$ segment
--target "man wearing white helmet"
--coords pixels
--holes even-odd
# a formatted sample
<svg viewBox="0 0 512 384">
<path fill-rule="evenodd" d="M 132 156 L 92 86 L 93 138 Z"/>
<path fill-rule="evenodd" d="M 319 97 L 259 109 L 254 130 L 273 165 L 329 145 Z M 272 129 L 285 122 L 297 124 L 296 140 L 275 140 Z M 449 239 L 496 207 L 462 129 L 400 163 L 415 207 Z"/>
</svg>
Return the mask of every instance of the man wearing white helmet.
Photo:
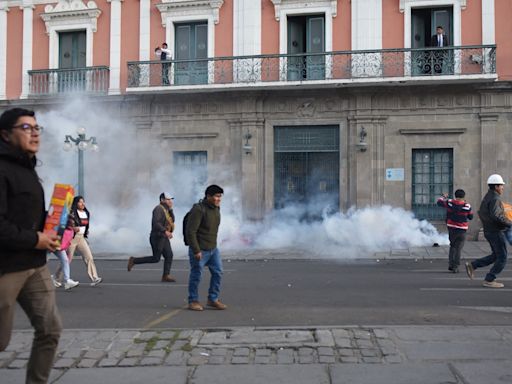
<svg viewBox="0 0 512 384">
<path fill-rule="evenodd" d="M 506 244 L 505 231 L 512 227 L 512 222 L 506 218 L 503 205 L 500 197 L 503 193 L 505 184 L 502 177 L 497 174 L 493 174 L 488 178 L 487 182 L 489 189 L 482 201 L 479 212 L 478 212 L 483 225 L 484 235 L 491 247 L 492 254 L 482 258 L 466 263 L 466 270 L 469 277 L 473 279 L 475 269 L 494 264 L 484 279 L 483 287 L 502 288 L 505 286 L 496 280 L 497 275 L 504 269 L 507 258 L 507 248 Z"/>
</svg>

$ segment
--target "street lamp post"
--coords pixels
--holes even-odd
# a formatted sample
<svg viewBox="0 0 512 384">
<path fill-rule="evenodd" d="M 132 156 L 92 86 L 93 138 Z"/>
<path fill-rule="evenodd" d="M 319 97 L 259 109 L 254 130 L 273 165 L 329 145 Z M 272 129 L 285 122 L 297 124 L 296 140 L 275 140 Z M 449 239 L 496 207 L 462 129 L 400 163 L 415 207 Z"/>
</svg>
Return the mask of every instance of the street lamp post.
<svg viewBox="0 0 512 384">
<path fill-rule="evenodd" d="M 99 147 L 95 137 L 86 138 L 85 128 L 81 127 L 77 129 L 77 137 L 73 137 L 70 135 L 65 135 L 64 146 L 64 150 L 69 151 L 73 148 L 73 144 L 77 147 L 78 153 L 78 194 L 82 196 L 84 195 L 84 160 L 83 155 L 84 151 L 88 150 L 89 148 L 95 152 L 99 151 Z"/>
</svg>

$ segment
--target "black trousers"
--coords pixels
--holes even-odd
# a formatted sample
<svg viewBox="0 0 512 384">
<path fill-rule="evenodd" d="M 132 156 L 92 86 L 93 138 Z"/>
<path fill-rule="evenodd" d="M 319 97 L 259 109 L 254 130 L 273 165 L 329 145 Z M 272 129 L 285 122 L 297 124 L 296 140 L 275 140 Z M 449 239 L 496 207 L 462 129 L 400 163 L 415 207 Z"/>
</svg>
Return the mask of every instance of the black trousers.
<svg viewBox="0 0 512 384">
<path fill-rule="evenodd" d="M 150 242 L 153 255 L 151 256 L 134 258 L 134 264 L 156 263 L 160 261 L 162 255 L 164 258 L 163 275 L 167 275 L 170 274 L 171 266 L 172 266 L 173 254 L 169 238 L 158 236 L 150 235 Z"/>
<path fill-rule="evenodd" d="M 466 232 L 465 230 L 456 229 L 448 227 L 450 245 L 449 256 L 449 268 L 451 269 L 456 268 L 460 265 L 461 253 L 465 242 Z"/>
</svg>

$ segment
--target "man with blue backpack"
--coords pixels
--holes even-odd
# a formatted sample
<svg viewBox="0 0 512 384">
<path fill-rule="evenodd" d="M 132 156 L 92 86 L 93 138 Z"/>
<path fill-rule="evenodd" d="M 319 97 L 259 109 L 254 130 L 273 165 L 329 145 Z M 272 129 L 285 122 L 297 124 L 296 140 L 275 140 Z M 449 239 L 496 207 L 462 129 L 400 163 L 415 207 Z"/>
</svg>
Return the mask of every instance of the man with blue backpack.
<svg viewBox="0 0 512 384">
<path fill-rule="evenodd" d="M 190 211 L 185 215 L 183 222 L 183 228 L 185 245 L 189 245 L 189 253 L 190 271 L 188 289 L 188 309 L 196 311 L 201 311 L 205 308 L 199 303 L 198 289 L 201 279 L 202 271 L 205 266 L 209 268 L 211 276 L 208 294 L 207 306 L 211 307 L 218 310 L 223 310 L 228 307 L 219 300 L 220 289 L 223 272 L 222 262 L 219 250 L 217 247 L 217 240 L 218 230 L 220 223 L 220 207 L 222 196 L 224 192 L 222 188 L 217 185 L 211 185 L 206 188 L 204 199 L 194 205 Z"/>
</svg>

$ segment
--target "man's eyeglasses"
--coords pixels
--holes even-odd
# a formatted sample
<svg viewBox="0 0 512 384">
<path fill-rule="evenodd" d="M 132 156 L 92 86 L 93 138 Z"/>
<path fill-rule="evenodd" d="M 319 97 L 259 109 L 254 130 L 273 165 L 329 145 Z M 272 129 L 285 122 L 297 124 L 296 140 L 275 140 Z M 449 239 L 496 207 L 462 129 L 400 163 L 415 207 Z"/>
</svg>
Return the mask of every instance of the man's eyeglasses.
<svg viewBox="0 0 512 384">
<path fill-rule="evenodd" d="M 33 126 L 29 124 L 25 123 L 23 124 L 21 124 L 13 126 L 13 128 L 17 128 L 22 129 L 25 133 L 29 134 L 34 133 L 40 134 L 43 130 L 43 127 L 39 125 L 35 125 Z"/>
</svg>

